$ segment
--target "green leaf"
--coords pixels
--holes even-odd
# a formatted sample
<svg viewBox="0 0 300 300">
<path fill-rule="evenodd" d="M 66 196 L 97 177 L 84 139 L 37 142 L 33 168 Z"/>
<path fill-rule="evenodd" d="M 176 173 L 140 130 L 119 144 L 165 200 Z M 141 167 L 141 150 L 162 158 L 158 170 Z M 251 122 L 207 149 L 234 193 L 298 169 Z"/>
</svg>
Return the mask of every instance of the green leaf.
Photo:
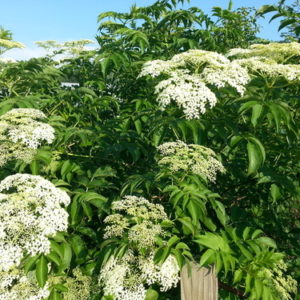
<svg viewBox="0 0 300 300">
<path fill-rule="evenodd" d="M 198 206 L 196 201 L 193 201 L 192 199 L 190 200 L 189 201 L 187 205 L 187 209 L 190 214 L 190 216 L 191 216 L 194 223 L 196 223 L 198 221 L 199 217 L 199 210 L 200 210 L 199 206 Z"/>
<path fill-rule="evenodd" d="M 259 104 L 257 104 L 252 107 L 252 111 L 251 122 L 254 127 L 256 127 L 257 123 L 258 120 L 261 115 L 261 114 L 263 110 L 263 105 Z"/>
<path fill-rule="evenodd" d="M 234 278 L 233 282 L 234 284 L 240 282 L 242 280 L 243 276 L 243 271 L 240 269 L 239 269 L 235 271 L 234 274 Z"/>
<path fill-rule="evenodd" d="M 122 258 L 127 251 L 128 249 L 128 244 L 124 243 L 120 245 L 116 251 L 115 257 L 118 258 Z"/>
<path fill-rule="evenodd" d="M 79 205 L 78 201 L 75 197 L 72 201 L 71 206 L 70 217 L 71 221 L 71 225 L 74 225 L 79 223 L 82 219 L 82 210 L 81 205 Z"/>
<path fill-rule="evenodd" d="M 273 202 L 275 202 L 281 198 L 280 188 L 275 184 L 272 184 L 270 188 L 270 192 Z"/>
<path fill-rule="evenodd" d="M 233 136 L 230 140 L 229 144 L 231 148 L 232 149 L 236 147 L 243 139 L 243 137 L 241 136 L 235 136 L 237 135 Z"/>
<path fill-rule="evenodd" d="M 277 134 L 279 131 L 281 119 L 281 111 L 279 107 L 280 106 L 274 103 L 270 103 L 269 106 L 271 112 L 274 120 L 275 122 Z"/>
<path fill-rule="evenodd" d="M 66 174 L 71 171 L 72 167 L 72 165 L 70 161 L 68 160 L 66 161 L 64 161 L 61 168 L 61 175 L 64 179 L 66 175 Z"/>
<path fill-rule="evenodd" d="M 231 256 L 226 253 L 220 252 L 219 255 L 221 256 L 223 265 L 224 266 L 225 276 L 226 276 L 230 268 L 230 258 Z"/>
<path fill-rule="evenodd" d="M 254 281 L 254 285 L 257 299 L 260 299 L 262 295 L 263 289 L 263 285 L 261 280 L 259 279 L 255 279 Z"/>
<path fill-rule="evenodd" d="M 82 238 L 78 235 L 75 235 L 70 237 L 70 242 L 73 250 L 77 258 L 79 258 L 83 256 L 87 252 L 87 248 Z"/>
<path fill-rule="evenodd" d="M 263 288 L 262 297 L 263 300 L 267 299 L 268 300 L 272 300 L 274 299 L 271 294 L 272 294 L 271 291 L 271 289 L 265 285 Z"/>
<path fill-rule="evenodd" d="M 262 15 L 270 12 L 277 11 L 277 7 L 274 5 L 264 5 L 258 9 L 257 13 L 258 15 Z"/>
<path fill-rule="evenodd" d="M 51 249 L 57 253 L 60 257 L 62 260 L 64 255 L 63 248 L 63 247 L 54 241 L 50 241 L 51 247 Z"/>
<path fill-rule="evenodd" d="M 183 267 L 185 259 L 182 253 L 180 253 L 182 252 L 176 249 L 172 249 L 171 251 L 172 255 L 174 255 L 176 259 L 178 265 L 180 269 Z"/>
<path fill-rule="evenodd" d="M 215 210 L 217 217 L 222 225 L 225 226 L 227 222 L 227 217 L 224 205 L 220 202 L 221 201 L 216 200 L 214 202 L 216 206 Z"/>
<path fill-rule="evenodd" d="M 58 266 L 60 266 L 62 262 L 59 256 L 59 255 L 54 252 L 50 252 L 46 257 L 47 257 L 47 259 L 53 262 Z"/>
<path fill-rule="evenodd" d="M 293 23 L 297 24 L 297 20 L 294 18 L 290 19 L 288 19 L 282 20 L 280 22 L 280 26 L 278 27 L 278 31 L 279 31 L 284 28 L 291 24 L 295 24 Z"/>
<path fill-rule="evenodd" d="M 81 203 L 81 204 L 84 214 L 88 217 L 89 221 L 91 221 L 93 216 L 93 210 L 89 204 L 84 202 Z"/>
<path fill-rule="evenodd" d="M 263 232 L 263 231 L 259 229 L 256 229 L 253 233 L 251 237 L 251 239 L 254 239 L 258 236 L 264 233 Z"/>
<path fill-rule="evenodd" d="M 237 244 L 238 247 L 243 255 L 249 260 L 253 260 L 253 255 L 241 244 Z"/>
<path fill-rule="evenodd" d="M 72 258 L 72 249 L 70 245 L 67 243 L 65 242 L 62 244 L 63 256 L 62 260 L 64 269 L 69 268 Z"/>
<path fill-rule="evenodd" d="M 260 141 L 261 140 L 256 139 L 258 138 L 253 137 L 249 137 L 247 138 L 248 140 L 249 141 L 255 144 L 256 144 L 257 147 L 260 151 L 262 158 L 262 162 L 263 164 L 266 158 L 266 155 L 264 147 Z"/>
<path fill-rule="evenodd" d="M 87 193 L 83 193 L 80 197 L 80 201 L 83 201 L 88 202 L 99 208 L 102 208 L 105 204 L 107 202 L 107 198 L 95 192 L 85 192 Z"/>
<path fill-rule="evenodd" d="M 206 217 L 205 217 L 201 220 L 203 223 L 209 230 L 214 231 L 218 228 L 216 226 L 210 218 Z"/>
<path fill-rule="evenodd" d="M 248 239 L 250 231 L 250 227 L 246 227 L 243 232 L 243 239 L 246 240 Z"/>
<path fill-rule="evenodd" d="M 172 247 L 174 245 L 179 241 L 180 241 L 180 238 L 176 236 L 172 236 L 168 241 L 167 243 L 168 247 Z"/>
<path fill-rule="evenodd" d="M 30 169 L 32 174 L 34 175 L 38 175 L 39 174 L 40 166 L 39 162 L 37 160 L 33 160 L 30 165 Z"/>
<path fill-rule="evenodd" d="M 82 234 L 87 236 L 95 241 L 96 241 L 97 237 L 97 235 L 96 231 L 89 227 L 78 227 L 77 230 L 78 232 L 82 233 Z"/>
<path fill-rule="evenodd" d="M 62 296 L 56 291 L 54 290 L 53 289 L 49 297 L 49 300 L 63 300 Z"/>
<path fill-rule="evenodd" d="M 250 292 L 252 288 L 251 282 L 252 284 L 252 278 L 250 274 L 248 273 L 247 272 L 245 283 L 245 290 L 246 292 Z"/>
<path fill-rule="evenodd" d="M 40 287 L 44 287 L 46 283 L 48 276 L 48 268 L 47 264 L 48 262 L 45 256 L 43 254 L 38 261 L 36 265 L 36 273 L 35 271 L 37 281 Z"/>
<path fill-rule="evenodd" d="M 215 255 L 215 251 L 211 249 L 206 250 L 201 256 L 200 261 L 200 266 L 206 266 L 207 264 L 211 264 L 214 260 Z"/>
<path fill-rule="evenodd" d="M 222 245 L 222 241 L 223 241 L 222 237 L 219 236 L 209 232 L 208 232 L 204 235 L 199 235 L 196 240 L 194 240 L 195 242 L 201 245 L 214 250 L 218 250 L 221 249 Z"/>
<path fill-rule="evenodd" d="M 249 162 L 248 169 L 248 175 L 252 174 L 256 172 L 260 166 L 262 161 L 260 153 L 257 148 L 256 145 L 250 142 L 247 143 L 248 158 Z"/>
<path fill-rule="evenodd" d="M 216 264 L 215 262 L 216 268 L 216 273 L 218 274 L 221 270 L 223 266 L 223 263 L 222 258 L 220 252 L 217 252 L 216 255 Z"/>
<path fill-rule="evenodd" d="M 248 140 L 247 147 L 249 164 L 248 165 L 248 175 L 254 174 L 264 162 L 265 158 L 265 151 L 263 146 L 257 138 L 249 137 Z"/>
<path fill-rule="evenodd" d="M 159 296 L 159 293 L 153 289 L 149 288 L 151 289 L 148 289 L 146 295 L 145 300 L 157 300 Z"/>
<path fill-rule="evenodd" d="M 68 290 L 68 288 L 62 284 L 56 284 L 52 286 L 53 288 L 59 291 L 63 292 L 67 292 Z"/>
<path fill-rule="evenodd" d="M 116 172 L 112 167 L 108 166 L 103 166 L 105 167 L 101 167 L 96 170 L 93 175 L 94 178 L 103 177 L 114 177 L 116 176 Z"/>
<path fill-rule="evenodd" d="M 178 218 L 178 221 L 182 223 L 191 234 L 194 234 L 195 232 L 195 228 L 191 221 L 192 220 L 188 217 L 183 217 L 185 218 Z"/>
<path fill-rule="evenodd" d="M 183 243 L 184 242 L 180 242 L 176 245 L 176 249 L 183 249 L 190 250 L 190 249 L 187 244 Z"/>
<path fill-rule="evenodd" d="M 156 251 L 156 252 L 154 256 L 154 263 L 156 264 L 160 264 L 164 263 L 165 259 L 166 260 L 170 253 L 170 248 L 168 247 L 162 247 L 160 248 Z"/>
<path fill-rule="evenodd" d="M 141 120 L 137 119 L 139 120 L 135 120 L 134 123 L 137 133 L 140 135 L 142 134 L 142 124 Z"/>
<path fill-rule="evenodd" d="M 30 257 L 27 259 L 26 260 L 23 268 L 24 268 L 25 273 L 27 273 L 32 270 L 33 270 L 39 257 L 39 255 L 35 255 L 37 256 Z"/>
<path fill-rule="evenodd" d="M 261 237 L 257 238 L 257 241 L 262 244 L 268 246 L 272 248 L 277 248 L 277 246 L 274 240 L 268 237 Z"/>
<path fill-rule="evenodd" d="M 249 101 L 245 103 L 242 105 L 241 106 L 238 111 L 240 113 L 244 112 L 248 110 L 254 106 L 257 105 L 259 105 L 259 102 L 255 100 L 253 101 Z"/>
</svg>

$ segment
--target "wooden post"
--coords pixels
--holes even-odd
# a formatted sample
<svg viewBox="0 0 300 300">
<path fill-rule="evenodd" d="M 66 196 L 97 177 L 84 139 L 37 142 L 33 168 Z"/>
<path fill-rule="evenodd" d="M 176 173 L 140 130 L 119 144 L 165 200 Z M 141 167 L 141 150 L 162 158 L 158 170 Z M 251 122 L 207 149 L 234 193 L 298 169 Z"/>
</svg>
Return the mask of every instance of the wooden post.
<svg viewBox="0 0 300 300">
<path fill-rule="evenodd" d="M 194 263 L 187 266 L 186 264 L 183 268 L 181 272 L 181 300 L 218 300 L 218 281 L 217 277 L 215 273 L 215 267 L 207 268 L 201 267 Z"/>
</svg>

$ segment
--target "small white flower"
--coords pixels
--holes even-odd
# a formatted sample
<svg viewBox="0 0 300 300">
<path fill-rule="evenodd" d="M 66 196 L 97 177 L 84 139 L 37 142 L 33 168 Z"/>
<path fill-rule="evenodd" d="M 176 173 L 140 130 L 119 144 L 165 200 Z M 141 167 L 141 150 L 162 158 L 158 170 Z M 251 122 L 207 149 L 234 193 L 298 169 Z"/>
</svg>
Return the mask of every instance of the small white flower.
<svg viewBox="0 0 300 300">
<path fill-rule="evenodd" d="M 35 277 L 32 273 L 28 273 L 26 276 L 24 271 L 16 268 L 6 272 L 0 271 L 0 300 L 41 300 L 49 298 L 50 293 L 48 283 L 42 288 L 39 287 L 36 281 Z"/>
<path fill-rule="evenodd" d="M 180 279 L 179 274 L 180 269 L 174 256 L 170 255 L 168 257 L 165 261 L 161 266 L 155 265 L 153 260 L 154 256 L 153 253 L 147 258 L 143 258 L 139 260 L 139 266 L 141 269 L 141 275 L 148 285 L 151 285 L 156 283 L 160 285 L 160 291 L 166 291 L 172 288 L 172 287 L 176 287 Z"/>
<path fill-rule="evenodd" d="M 68 215 L 64 208 L 70 203 L 70 199 L 67 193 L 57 188 L 50 182 L 41 177 L 27 174 L 18 174 L 9 176 L 0 182 L 0 222 L 1 226 L 0 243 L 0 270 L 8 270 L 14 266 L 18 266 L 25 253 L 32 255 L 42 254 L 48 254 L 50 250 L 50 243 L 48 237 L 53 236 L 60 231 L 66 231 L 68 224 Z"/>
<path fill-rule="evenodd" d="M 186 144 L 180 140 L 175 142 L 168 142 L 161 145 L 157 148 L 161 154 L 161 158 L 159 159 L 158 164 L 166 166 L 172 171 L 176 172 L 180 170 L 200 175 L 212 182 L 215 182 L 217 173 L 218 172 L 224 173 L 225 170 L 222 164 L 216 159 L 216 155 L 214 151 L 209 148 L 200 145 L 192 144 Z"/>
<path fill-rule="evenodd" d="M 144 300 L 146 295 L 147 285 L 156 284 L 160 285 L 163 292 L 175 286 L 179 280 L 179 268 L 176 260 L 171 256 L 160 266 L 154 264 L 153 259 L 153 248 L 155 244 L 155 240 L 157 236 L 163 237 L 165 234 L 160 224 L 162 220 L 168 220 L 167 216 L 162 205 L 158 204 L 154 204 L 142 197 L 130 196 L 126 196 L 120 201 L 113 202 L 113 209 L 118 212 L 107 217 L 104 221 L 107 225 L 105 229 L 105 238 L 120 237 L 125 236 L 128 240 L 128 249 L 124 256 L 116 258 L 112 255 L 101 270 L 99 278 L 99 283 L 103 290 L 105 295 L 112 295 L 117 300 Z"/>
<path fill-rule="evenodd" d="M 227 55 L 229 57 L 236 56 L 234 57 L 242 58 L 259 57 L 263 57 L 271 59 L 278 63 L 286 63 L 290 58 L 294 57 L 298 57 L 300 54 L 300 43 L 296 42 L 292 42 L 290 43 L 278 43 L 258 44 L 254 44 L 249 47 L 249 49 L 243 49 L 239 48 L 231 49 Z"/>
<path fill-rule="evenodd" d="M 0 166 L 4 165 L 8 161 L 14 159 L 20 159 L 28 163 L 31 161 L 36 153 L 36 150 L 43 142 L 52 143 L 55 137 L 54 134 L 54 128 L 40 121 L 46 118 L 43 112 L 35 109 L 18 108 L 20 109 L 12 109 L 0 117 L 0 140 L 1 144 L 0 153 Z"/>
<path fill-rule="evenodd" d="M 208 86 L 217 88 L 230 87 L 234 88 L 237 92 L 243 95 L 246 86 L 250 80 L 247 69 L 236 63 L 231 61 L 223 55 L 213 52 L 201 50 L 189 50 L 189 51 L 175 55 L 172 59 L 167 61 L 157 60 L 145 63 L 139 77 L 148 75 L 156 77 L 162 74 L 168 78 L 159 82 L 154 89 L 157 96 L 157 100 L 161 108 L 165 109 L 171 102 L 175 102 L 177 106 L 183 109 L 184 114 L 187 119 L 199 118 L 199 115 L 204 114 L 209 106 L 210 109 L 215 106 L 217 102 L 217 98 L 215 93 Z"/>
</svg>

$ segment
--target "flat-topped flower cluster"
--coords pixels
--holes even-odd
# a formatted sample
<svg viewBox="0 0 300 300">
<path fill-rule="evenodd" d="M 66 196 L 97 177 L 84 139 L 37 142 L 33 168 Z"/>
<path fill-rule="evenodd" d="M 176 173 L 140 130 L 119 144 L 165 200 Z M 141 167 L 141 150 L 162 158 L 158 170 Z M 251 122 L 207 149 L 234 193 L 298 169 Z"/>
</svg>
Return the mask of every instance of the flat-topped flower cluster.
<svg viewBox="0 0 300 300">
<path fill-rule="evenodd" d="M 122 201 L 117 201 L 112 204 L 112 209 L 117 212 L 105 218 L 104 222 L 106 223 L 104 238 L 122 237 L 125 234 L 127 234 L 129 241 L 135 244 L 137 248 L 141 249 L 150 247 L 154 245 L 155 236 L 160 235 L 165 235 L 160 225 L 160 222 L 168 218 L 162 205 L 158 204 L 154 204 L 142 197 L 130 196 L 125 196 Z"/>
<path fill-rule="evenodd" d="M 235 56 L 240 58 L 242 57 L 246 58 L 253 57 L 266 57 L 275 61 L 279 63 L 284 63 L 288 62 L 292 58 L 300 56 L 300 43 L 294 42 L 290 43 L 277 43 L 259 44 L 255 44 L 251 45 L 248 49 L 236 48 L 230 50 L 227 55 L 229 57 Z"/>
<path fill-rule="evenodd" d="M 24 271 L 18 268 L 14 268 L 6 272 L 0 271 L 0 300 L 39 300 L 46 299 L 50 294 L 49 287 L 47 284 L 42 288 L 38 287 L 35 277 L 34 273 L 30 272 L 26 275 Z"/>
<path fill-rule="evenodd" d="M 41 177 L 28 174 L 16 174 L 7 177 L 0 182 L 0 300 L 39 300 L 46 299 L 50 293 L 48 283 L 42 288 L 38 287 L 37 281 L 34 272 L 25 273 L 22 267 L 22 261 L 25 256 L 33 256 L 41 254 L 50 254 L 50 244 L 49 237 L 53 236 L 60 231 L 66 231 L 68 224 L 68 214 L 64 208 L 71 202 L 67 193 L 57 188 L 50 182 Z M 37 148 L 44 142 L 51 143 L 54 138 L 54 129 L 49 125 L 40 121 L 47 118 L 41 110 L 21 108 L 11 110 L 0 117 L 0 166 L 13 159 L 20 159 L 26 162 L 30 162 L 36 153 Z"/>
<path fill-rule="evenodd" d="M 238 94 L 243 96 L 252 77 L 259 76 L 272 79 L 283 78 L 291 82 L 300 82 L 300 68 L 299 64 L 294 64 L 293 59 L 300 56 L 300 48 L 299 43 L 280 43 L 258 44 L 252 45 L 247 49 L 234 48 L 225 56 L 214 52 L 201 50 L 191 50 L 176 55 L 168 61 L 158 60 L 150 61 L 145 63 L 140 73 L 139 78 L 148 75 L 154 78 L 160 77 L 160 81 L 155 88 L 155 94 L 157 94 L 157 101 L 163 111 L 170 103 L 175 102 L 177 106 L 183 110 L 186 119 L 192 119 L 197 118 L 206 112 L 208 107 L 213 108 L 217 103 L 217 89 L 230 87 L 237 91 Z"/>
<path fill-rule="evenodd" d="M 48 237 L 53 236 L 60 231 L 65 231 L 68 226 L 68 214 L 64 208 L 70 203 L 70 199 L 67 193 L 57 188 L 50 182 L 41 177 L 27 174 L 16 174 L 5 178 L 0 184 L 0 271 L 7 271 L 14 267 L 18 266 L 25 254 L 35 255 L 38 254 L 48 254 L 50 251 L 50 243 Z"/>
<path fill-rule="evenodd" d="M 141 300 L 145 299 L 146 291 L 145 285 L 158 284 L 164 292 L 177 285 L 179 278 L 179 268 L 176 260 L 171 254 L 162 265 L 155 265 L 153 260 L 154 256 L 155 242 L 155 237 L 163 237 L 165 233 L 160 224 L 162 220 L 169 220 L 162 205 L 152 203 L 142 197 L 130 196 L 126 196 L 123 200 L 114 202 L 113 209 L 117 212 L 109 216 L 105 219 L 106 226 L 105 231 L 105 238 L 124 238 L 128 240 L 128 249 L 124 256 L 120 257 L 111 256 L 101 270 L 99 278 L 100 285 L 103 289 L 105 295 L 112 295 L 119 300 Z"/>
<path fill-rule="evenodd" d="M 72 271 L 72 276 L 68 275 L 54 276 L 49 276 L 48 281 L 48 286 L 59 285 L 63 285 L 67 290 L 63 294 L 63 300 L 88 300 L 92 299 L 92 295 L 96 290 L 96 285 L 93 281 L 92 277 L 83 274 L 79 267 L 74 268 Z"/>
<path fill-rule="evenodd" d="M 163 144 L 158 147 L 158 152 L 159 150 L 161 156 L 157 163 L 160 165 L 165 166 L 174 172 L 181 171 L 189 172 L 195 174 L 199 175 L 203 177 L 208 181 L 215 182 L 217 173 L 218 172 L 224 173 L 225 169 L 222 164 L 219 160 L 217 160 L 215 152 L 211 149 L 200 145 L 192 144 L 186 144 L 182 141 L 179 140 L 175 142 L 168 142 Z"/>
<path fill-rule="evenodd" d="M 259 279 L 264 283 L 270 285 L 268 286 L 273 287 L 276 293 L 276 296 L 278 296 L 278 299 L 291 300 L 293 300 L 291 294 L 297 294 L 297 281 L 293 279 L 290 275 L 286 275 L 287 267 L 287 266 L 282 259 L 276 265 L 273 270 L 271 270 L 267 268 L 263 268 L 258 272 L 257 277 Z"/>
<path fill-rule="evenodd" d="M 223 55 L 213 52 L 201 50 L 190 50 L 176 55 L 169 61 L 158 60 L 147 62 L 144 66 L 139 76 L 140 77 L 148 75 L 152 77 L 157 77 L 161 75 L 168 77 L 158 83 L 155 89 L 157 95 L 157 100 L 163 109 L 173 101 L 181 108 L 182 108 L 187 119 L 199 118 L 199 114 L 205 113 L 208 105 L 211 108 L 215 106 L 217 102 L 217 98 L 211 87 L 219 88 L 228 87 L 234 88 L 242 96 L 245 90 L 245 85 L 249 82 L 250 78 L 248 74 L 247 69 L 236 63 L 231 61 Z"/>
<path fill-rule="evenodd" d="M 41 122 L 46 117 L 42 111 L 36 109 L 20 108 L 18 109 L 13 109 L 1 116 L 0 117 L 0 141 L 1 145 L 0 152 L 0 166 L 3 166 L 7 162 L 14 159 L 19 159 L 27 162 L 31 161 L 36 153 L 36 150 L 43 142 L 52 143 L 54 139 L 54 128 L 48 124 Z"/>
<path fill-rule="evenodd" d="M 250 45 L 249 49 L 244 49 L 236 48 L 229 51 L 227 57 L 234 57 L 236 63 L 246 68 L 253 74 L 272 79 L 281 78 L 291 82 L 300 82 L 300 65 L 293 63 L 294 58 L 300 56 L 300 44 L 295 42 L 291 43 L 281 43 L 259 44 Z"/>
</svg>

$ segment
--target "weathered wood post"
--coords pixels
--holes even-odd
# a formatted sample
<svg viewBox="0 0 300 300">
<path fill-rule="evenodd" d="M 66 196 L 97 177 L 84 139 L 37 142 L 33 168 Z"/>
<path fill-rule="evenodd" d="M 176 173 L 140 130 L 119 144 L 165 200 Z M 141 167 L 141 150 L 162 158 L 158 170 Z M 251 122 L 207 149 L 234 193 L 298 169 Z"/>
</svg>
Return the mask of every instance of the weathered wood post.
<svg viewBox="0 0 300 300">
<path fill-rule="evenodd" d="M 218 280 L 215 271 L 215 267 L 207 268 L 201 267 L 194 263 L 189 266 L 184 266 L 181 272 L 181 300 L 218 300 Z"/>
</svg>

